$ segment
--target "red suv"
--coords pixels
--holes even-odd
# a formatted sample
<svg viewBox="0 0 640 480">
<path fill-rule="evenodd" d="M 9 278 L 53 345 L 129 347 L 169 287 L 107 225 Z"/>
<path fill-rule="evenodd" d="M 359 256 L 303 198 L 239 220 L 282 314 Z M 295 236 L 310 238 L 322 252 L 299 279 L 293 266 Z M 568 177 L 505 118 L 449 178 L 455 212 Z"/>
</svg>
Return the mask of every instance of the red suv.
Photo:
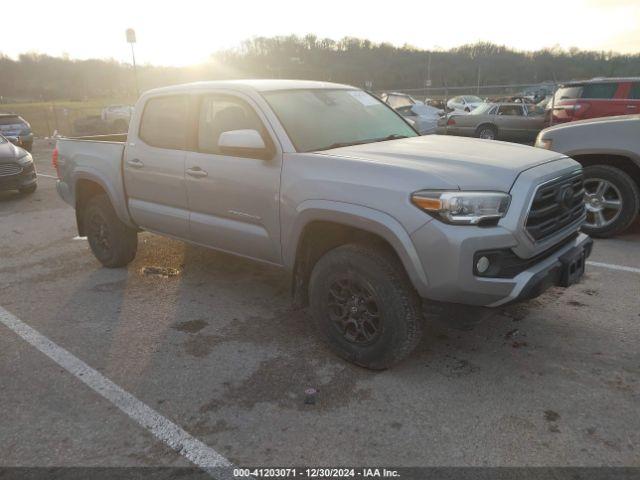
<svg viewBox="0 0 640 480">
<path fill-rule="evenodd" d="M 591 80 L 572 82 L 561 85 L 555 94 L 553 109 L 553 123 L 559 123 L 592 118 L 640 113 L 640 77 L 634 78 L 596 78 Z"/>
</svg>

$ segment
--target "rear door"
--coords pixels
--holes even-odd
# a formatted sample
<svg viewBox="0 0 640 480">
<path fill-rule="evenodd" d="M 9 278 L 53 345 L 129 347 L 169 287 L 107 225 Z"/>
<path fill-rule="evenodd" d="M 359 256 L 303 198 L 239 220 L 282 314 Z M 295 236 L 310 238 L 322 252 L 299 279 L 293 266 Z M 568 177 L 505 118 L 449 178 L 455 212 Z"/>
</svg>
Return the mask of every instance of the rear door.
<svg viewBox="0 0 640 480">
<path fill-rule="evenodd" d="M 498 113 L 495 118 L 495 122 L 498 127 L 500 137 L 504 139 L 520 139 L 526 137 L 528 129 L 528 124 L 522 104 L 518 105 L 500 105 L 498 108 Z"/>
<path fill-rule="evenodd" d="M 189 102 L 187 95 L 154 96 L 146 102 L 142 116 L 136 132 L 132 132 L 132 141 L 127 145 L 123 166 L 124 178 L 130 213 L 136 223 L 146 229 L 188 239 L 188 205 L 184 174 L 187 139 L 187 134 L 189 127 Z"/>
<path fill-rule="evenodd" d="M 580 99 L 576 105 L 574 115 L 575 119 L 582 119 L 595 118 L 618 115 L 624 115 L 628 113 L 626 109 L 627 103 L 625 84 L 617 82 L 596 82 L 583 85 Z"/>
<path fill-rule="evenodd" d="M 197 116 L 198 120 L 195 144 L 186 157 L 186 183 L 189 201 L 191 238 L 194 242 L 222 250 L 281 265 L 279 210 L 280 176 L 282 164 L 282 155 L 265 118 L 250 98 L 220 92 L 203 95 L 198 98 Z M 274 153 L 272 158 L 267 160 L 245 156 L 233 156 L 222 153 L 218 146 L 218 139 L 223 132 L 244 129 L 257 130 Z"/>
<path fill-rule="evenodd" d="M 640 81 L 636 81 L 631 83 L 625 109 L 627 114 L 635 114 L 640 113 Z"/>
</svg>

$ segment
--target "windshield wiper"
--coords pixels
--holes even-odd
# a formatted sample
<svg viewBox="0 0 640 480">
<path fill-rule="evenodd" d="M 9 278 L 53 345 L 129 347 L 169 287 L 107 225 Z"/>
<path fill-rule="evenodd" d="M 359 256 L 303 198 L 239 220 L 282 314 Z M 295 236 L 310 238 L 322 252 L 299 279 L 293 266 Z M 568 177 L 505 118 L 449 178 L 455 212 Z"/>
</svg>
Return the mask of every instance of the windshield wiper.
<svg viewBox="0 0 640 480">
<path fill-rule="evenodd" d="M 392 134 L 385 137 L 379 138 L 362 140 L 350 142 L 337 142 L 325 147 L 318 149 L 312 151 L 321 151 L 350 146 L 379 142 L 398 139 L 409 138 L 405 135 L 397 134 Z"/>
</svg>

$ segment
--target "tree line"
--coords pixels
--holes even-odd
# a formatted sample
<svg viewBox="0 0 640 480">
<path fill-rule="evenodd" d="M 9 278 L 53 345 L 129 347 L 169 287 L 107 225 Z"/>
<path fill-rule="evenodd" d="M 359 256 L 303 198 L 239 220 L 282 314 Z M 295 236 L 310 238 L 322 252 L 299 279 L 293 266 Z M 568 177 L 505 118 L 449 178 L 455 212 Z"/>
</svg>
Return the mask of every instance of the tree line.
<svg viewBox="0 0 640 480">
<path fill-rule="evenodd" d="M 387 43 L 374 43 L 365 39 L 346 37 L 339 41 L 310 35 L 302 36 L 256 37 L 245 41 L 237 48 L 215 53 L 203 64 L 186 67 L 167 67 L 144 65 L 138 67 L 138 82 L 142 91 L 155 87 L 193 81 L 238 78 L 285 78 L 326 80 L 379 90 L 421 89 L 429 85 L 434 89 L 448 87 L 505 84 L 526 84 L 603 76 L 640 76 L 640 54 L 622 54 L 571 49 L 550 48 L 531 52 L 519 51 L 503 46 L 482 42 L 445 50 L 423 50 L 407 45 L 398 47 Z M 0 54 L 0 97 L 5 104 L 14 101 L 82 100 L 100 98 L 134 99 L 136 95 L 136 82 L 131 65 L 110 60 L 78 60 L 33 53 L 21 54 L 17 60 Z"/>
</svg>

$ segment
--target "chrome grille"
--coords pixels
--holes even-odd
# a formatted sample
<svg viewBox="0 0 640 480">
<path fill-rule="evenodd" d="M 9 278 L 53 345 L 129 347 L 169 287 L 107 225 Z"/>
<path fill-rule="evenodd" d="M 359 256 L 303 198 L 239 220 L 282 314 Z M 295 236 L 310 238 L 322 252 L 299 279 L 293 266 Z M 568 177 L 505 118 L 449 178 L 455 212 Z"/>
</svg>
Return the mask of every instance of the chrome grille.
<svg viewBox="0 0 640 480">
<path fill-rule="evenodd" d="M 549 237 L 581 219 L 585 216 L 583 177 L 581 171 L 579 171 L 540 185 L 536 190 L 526 222 L 526 229 L 531 238 L 537 242 Z"/>
<path fill-rule="evenodd" d="M 0 164 L 0 176 L 6 176 L 18 174 L 22 171 L 22 167 L 17 164 L 13 163 L 7 163 L 5 164 Z"/>
</svg>

